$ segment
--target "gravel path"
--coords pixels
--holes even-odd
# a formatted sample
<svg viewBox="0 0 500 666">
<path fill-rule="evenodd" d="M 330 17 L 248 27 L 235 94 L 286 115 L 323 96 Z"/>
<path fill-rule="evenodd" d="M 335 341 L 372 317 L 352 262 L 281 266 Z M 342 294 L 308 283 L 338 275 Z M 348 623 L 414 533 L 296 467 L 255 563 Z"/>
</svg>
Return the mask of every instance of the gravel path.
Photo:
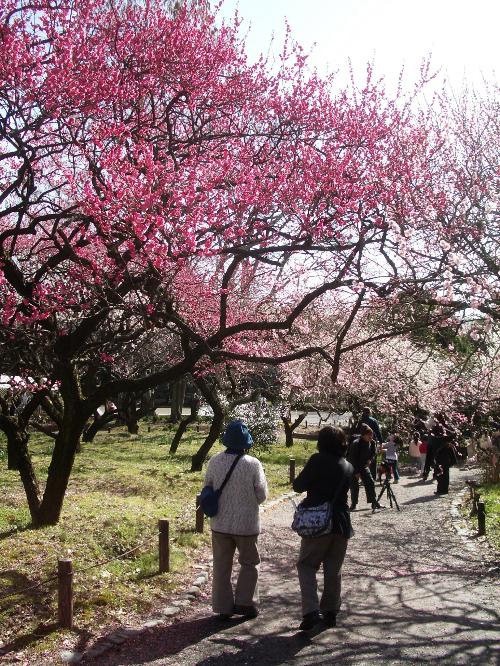
<svg viewBox="0 0 500 666">
<path fill-rule="evenodd" d="M 215 666 L 248 664 L 293 665 L 327 664 L 364 666 L 369 664 L 412 665 L 438 661 L 442 664 L 487 666 L 500 663 L 500 591 L 497 562 L 489 551 L 471 540 L 467 541 L 454 530 L 450 513 L 454 493 L 444 497 L 434 496 L 434 484 L 404 475 L 394 490 L 402 510 L 388 509 L 375 514 L 363 507 L 364 491 L 360 490 L 360 509 L 352 514 L 356 536 L 351 540 L 344 565 L 343 586 L 343 604 L 336 628 L 319 630 L 308 635 L 296 629 L 300 618 L 299 593 L 295 567 L 300 539 L 289 529 L 293 510 L 291 502 L 287 500 L 266 511 L 263 517 L 261 585 L 261 613 L 258 619 L 222 624 L 211 615 L 208 593 L 170 624 L 164 624 L 130 640 L 115 651 L 88 663 L 110 666 L 139 665 L 170 666 Z M 462 489 L 467 472 L 453 469 L 451 487 L 454 491 Z"/>
</svg>

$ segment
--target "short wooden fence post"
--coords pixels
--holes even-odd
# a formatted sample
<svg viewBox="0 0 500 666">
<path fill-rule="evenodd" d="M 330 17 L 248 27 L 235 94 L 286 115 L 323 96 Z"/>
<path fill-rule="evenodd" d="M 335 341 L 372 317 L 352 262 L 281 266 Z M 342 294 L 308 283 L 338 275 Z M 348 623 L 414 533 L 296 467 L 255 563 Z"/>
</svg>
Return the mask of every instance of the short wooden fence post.
<svg viewBox="0 0 500 666">
<path fill-rule="evenodd" d="M 169 532 L 169 521 L 166 519 L 161 519 L 158 521 L 159 537 L 159 572 L 162 573 L 169 572 L 170 568 Z"/>
<path fill-rule="evenodd" d="M 478 493 L 477 494 L 474 488 L 473 492 L 472 503 L 472 507 L 470 515 L 472 517 L 476 515 L 477 515 L 477 513 L 479 498 L 480 497 Z"/>
<path fill-rule="evenodd" d="M 204 527 L 204 516 L 203 511 L 200 505 L 200 497 L 199 493 L 196 497 L 196 514 L 195 531 L 198 533 L 203 533 Z"/>
<path fill-rule="evenodd" d="M 72 629 L 73 624 L 73 577 L 72 560 L 66 559 L 60 559 L 58 562 L 58 621 L 60 627 Z"/>
<path fill-rule="evenodd" d="M 307 430 L 308 426 L 308 422 L 306 419 L 305 423 L 305 427 Z"/>
<path fill-rule="evenodd" d="M 290 458 L 289 463 L 289 481 L 292 485 L 295 479 L 295 460 L 294 458 Z"/>
<path fill-rule="evenodd" d="M 478 523 L 478 533 L 480 537 L 486 534 L 486 516 L 485 505 L 484 501 L 478 501 L 477 511 Z"/>
<path fill-rule="evenodd" d="M 147 432 L 150 433 L 151 431 L 151 427 L 152 426 L 148 425 Z"/>
</svg>

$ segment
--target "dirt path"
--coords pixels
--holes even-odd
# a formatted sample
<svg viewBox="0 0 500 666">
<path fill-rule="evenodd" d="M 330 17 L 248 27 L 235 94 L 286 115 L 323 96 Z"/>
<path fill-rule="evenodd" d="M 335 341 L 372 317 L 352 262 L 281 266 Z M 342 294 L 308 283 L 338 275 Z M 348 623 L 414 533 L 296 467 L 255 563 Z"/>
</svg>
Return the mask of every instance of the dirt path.
<svg viewBox="0 0 500 666">
<path fill-rule="evenodd" d="M 327 664 L 364 666 L 370 664 L 410 665 L 437 661 L 441 664 L 496 665 L 500 660 L 500 591 L 497 562 L 476 544 L 466 543 L 453 529 L 449 508 L 454 494 L 445 497 L 434 496 L 434 484 L 421 482 L 415 477 L 405 476 L 394 489 L 402 509 L 400 513 L 391 508 L 376 514 L 362 507 L 363 489 L 360 493 L 360 508 L 352 515 L 356 534 L 350 543 L 344 567 L 343 586 L 343 604 L 336 628 L 321 630 L 310 636 L 296 630 L 300 617 L 299 592 L 295 569 L 299 540 L 289 528 L 293 509 L 289 500 L 264 513 L 261 549 L 263 557 L 261 576 L 261 615 L 255 620 L 222 624 L 212 617 L 207 594 L 172 624 L 153 628 L 129 641 L 114 652 L 87 663 L 109 666 L 136 665 L 173 666 L 204 666 L 252 664 L 292 664 L 296 665 Z M 452 470 L 452 489 L 462 488 L 466 472 Z"/>
</svg>

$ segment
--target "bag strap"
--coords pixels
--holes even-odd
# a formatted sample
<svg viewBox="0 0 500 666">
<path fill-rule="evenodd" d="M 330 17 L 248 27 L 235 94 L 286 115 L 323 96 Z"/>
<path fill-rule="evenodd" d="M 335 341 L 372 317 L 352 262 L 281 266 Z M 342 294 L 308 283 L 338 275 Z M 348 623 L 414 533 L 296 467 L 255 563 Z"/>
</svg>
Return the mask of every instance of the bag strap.
<svg viewBox="0 0 500 666">
<path fill-rule="evenodd" d="M 220 496 L 232 473 L 235 467 L 244 454 L 242 453 L 243 454 L 238 454 L 232 464 L 223 481 L 221 485 L 218 489 L 217 491 L 219 495 Z"/>
</svg>

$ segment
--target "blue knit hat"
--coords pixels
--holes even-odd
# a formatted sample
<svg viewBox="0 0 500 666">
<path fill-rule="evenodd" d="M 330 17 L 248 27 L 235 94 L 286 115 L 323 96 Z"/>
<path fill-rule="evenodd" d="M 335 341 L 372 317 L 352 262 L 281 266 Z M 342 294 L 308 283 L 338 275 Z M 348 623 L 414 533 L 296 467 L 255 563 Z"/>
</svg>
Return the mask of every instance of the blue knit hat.
<svg viewBox="0 0 500 666">
<path fill-rule="evenodd" d="M 252 437 L 248 430 L 247 426 L 240 420 L 231 420 L 228 424 L 223 435 L 222 440 L 223 443 L 227 448 L 241 450 L 245 450 L 251 447 L 253 443 Z"/>
</svg>

